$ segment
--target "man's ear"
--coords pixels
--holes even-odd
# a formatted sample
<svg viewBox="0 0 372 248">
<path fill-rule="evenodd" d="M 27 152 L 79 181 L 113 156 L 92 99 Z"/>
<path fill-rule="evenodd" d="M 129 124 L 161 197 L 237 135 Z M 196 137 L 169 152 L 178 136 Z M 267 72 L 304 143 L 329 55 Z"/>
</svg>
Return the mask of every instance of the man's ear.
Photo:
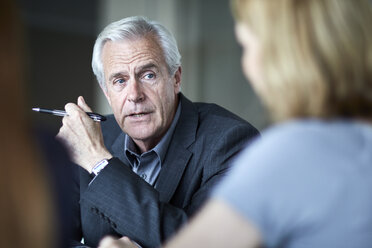
<svg viewBox="0 0 372 248">
<path fill-rule="evenodd" d="M 178 94 L 180 92 L 181 86 L 181 79 L 182 69 L 180 66 L 175 73 L 174 78 L 175 93 Z"/>
</svg>

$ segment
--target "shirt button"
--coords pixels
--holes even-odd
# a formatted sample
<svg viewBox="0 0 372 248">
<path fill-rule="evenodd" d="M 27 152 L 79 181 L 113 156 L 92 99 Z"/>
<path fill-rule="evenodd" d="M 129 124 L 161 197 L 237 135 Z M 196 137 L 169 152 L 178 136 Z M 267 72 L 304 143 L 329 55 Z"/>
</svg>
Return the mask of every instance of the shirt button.
<svg viewBox="0 0 372 248">
<path fill-rule="evenodd" d="M 146 174 L 141 174 L 141 176 L 144 180 L 148 177 L 147 176 Z"/>
</svg>

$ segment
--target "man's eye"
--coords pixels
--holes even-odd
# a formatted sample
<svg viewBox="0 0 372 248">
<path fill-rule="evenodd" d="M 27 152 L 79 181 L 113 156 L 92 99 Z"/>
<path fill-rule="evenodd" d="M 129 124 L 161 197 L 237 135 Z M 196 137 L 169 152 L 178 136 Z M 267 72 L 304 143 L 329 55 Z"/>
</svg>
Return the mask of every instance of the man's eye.
<svg viewBox="0 0 372 248">
<path fill-rule="evenodd" d="M 153 73 L 148 73 L 144 75 L 144 78 L 147 79 L 154 79 L 155 78 L 155 74 Z"/>
<path fill-rule="evenodd" d="M 125 80 L 123 79 L 117 79 L 113 81 L 113 84 L 124 84 L 125 82 Z"/>
</svg>

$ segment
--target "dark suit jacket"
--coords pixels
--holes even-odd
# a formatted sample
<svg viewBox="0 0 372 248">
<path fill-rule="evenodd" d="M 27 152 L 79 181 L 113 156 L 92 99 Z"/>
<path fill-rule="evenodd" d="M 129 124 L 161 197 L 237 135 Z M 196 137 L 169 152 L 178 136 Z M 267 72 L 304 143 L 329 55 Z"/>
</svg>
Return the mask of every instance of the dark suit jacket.
<svg viewBox="0 0 372 248">
<path fill-rule="evenodd" d="M 80 209 L 76 206 L 75 240 L 79 240 L 83 237 L 87 246 L 97 246 L 101 238 L 106 235 L 127 236 L 137 242 L 144 247 L 154 247 L 158 246 L 181 226 L 205 202 L 211 189 L 226 173 L 234 157 L 246 144 L 249 140 L 258 134 L 257 130 L 241 118 L 214 104 L 192 103 L 180 93 L 181 114 L 172 138 L 158 178 L 154 188 L 131 170 L 124 154 L 124 139 L 125 135 L 117 124 L 113 116 L 109 116 L 107 121 L 101 124 L 106 146 L 114 157 L 106 168 L 92 181 L 92 176 L 80 168 L 80 191 L 77 183 L 76 199 L 80 199 Z"/>
</svg>

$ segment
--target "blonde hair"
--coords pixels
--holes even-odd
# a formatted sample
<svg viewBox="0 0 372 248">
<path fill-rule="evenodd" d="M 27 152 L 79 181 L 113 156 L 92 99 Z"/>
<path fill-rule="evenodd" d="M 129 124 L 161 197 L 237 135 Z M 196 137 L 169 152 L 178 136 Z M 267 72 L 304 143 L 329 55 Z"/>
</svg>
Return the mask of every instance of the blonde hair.
<svg viewBox="0 0 372 248">
<path fill-rule="evenodd" d="M 327 118 L 338 117 L 371 119 L 372 113 L 372 30 L 370 26 L 372 22 L 372 5 L 368 0 L 232 0 L 232 11 L 237 21 L 246 24 L 258 37 L 261 47 L 261 70 L 263 82 L 265 89 L 258 93 L 271 112 L 275 120 L 283 120 L 291 118 L 312 117 Z"/>
</svg>

